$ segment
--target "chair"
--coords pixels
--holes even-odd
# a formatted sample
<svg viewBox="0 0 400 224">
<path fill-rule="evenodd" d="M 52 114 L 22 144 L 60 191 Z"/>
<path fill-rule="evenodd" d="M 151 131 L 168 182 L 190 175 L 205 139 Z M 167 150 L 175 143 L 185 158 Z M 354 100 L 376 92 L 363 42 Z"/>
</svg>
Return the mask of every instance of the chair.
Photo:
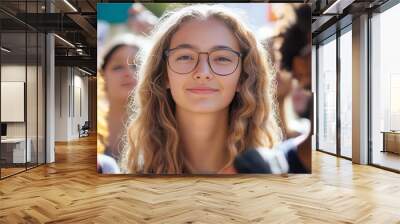
<svg viewBox="0 0 400 224">
<path fill-rule="evenodd" d="M 79 124 L 78 125 L 79 134 L 79 138 L 82 137 L 87 137 L 89 135 L 89 131 L 90 127 L 89 121 L 85 121 L 84 125 L 81 128 Z"/>
</svg>

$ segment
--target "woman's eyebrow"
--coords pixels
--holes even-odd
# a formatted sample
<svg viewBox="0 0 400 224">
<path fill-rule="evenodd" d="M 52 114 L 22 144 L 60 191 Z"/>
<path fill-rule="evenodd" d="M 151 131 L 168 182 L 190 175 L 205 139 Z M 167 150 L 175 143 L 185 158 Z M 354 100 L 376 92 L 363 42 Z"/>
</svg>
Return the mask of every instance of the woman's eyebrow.
<svg viewBox="0 0 400 224">
<path fill-rule="evenodd" d="M 223 49 L 234 50 L 232 47 L 224 45 L 217 45 L 210 48 L 211 52 L 213 50 L 219 50 Z M 190 44 L 180 44 L 175 47 L 172 49 L 184 48 L 188 48 L 192 49 L 199 50 L 199 48 L 194 46 Z"/>
<path fill-rule="evenodd" d="M 222 45 L 217 45 L 213 47 L 209 50 L 219 50 L 224 49 L 233 50 L 233 48 L 228 46 Z"/>
<path fill-rule="evenodd" d="M 187 48 L 194 49 L 198 50 L 198 48 L 190 44 L 180 44 L 173 48 L 174 49 L 183 48 Z"/>
</svg>

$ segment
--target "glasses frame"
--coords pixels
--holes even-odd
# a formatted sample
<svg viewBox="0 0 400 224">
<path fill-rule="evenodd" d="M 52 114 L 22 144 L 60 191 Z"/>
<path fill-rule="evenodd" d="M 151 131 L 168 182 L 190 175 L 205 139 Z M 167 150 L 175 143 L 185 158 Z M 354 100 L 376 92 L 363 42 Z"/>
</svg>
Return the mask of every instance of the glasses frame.
<svg viewBox="0 0 400 224">
<path fill-rule="evenodd" d="M 198 65 L 200 60 L 199 59 L 201 54 L 207 54 L 207 60 L 209 67 L 214 74 L 221 76 L 227 76 L 233 74 L 236 70 L 242 58 L 243 54 L 230 48 L 220 48 L 212 50 L 208 52 L 203 52 L 197 51 L 191 48 L 183 47 L 175 47 L 177 48 L 168 49 L 164 51 L 164 55 L 166 58 L 167 63 L 170 69 L 176 73 L 181 74 L 188 74 L 194 71 Z M 188 49 L 192 50 L 198 54 L 197 60 L 196 64 L 191 71 L 183 73 L 178 72 L 174 70 L 170 64 L 168 59 L 171 52 L 179 49 Z M 210 54 L 216 51 L 220 51 L 221 50 L 225 50 L 230 51 L 238 56 L 239 59 L 234 69 L 231 73 L 226 74 L 222 74 L 215 72 L 211 65 L 210 60 Z"/>
</svg>

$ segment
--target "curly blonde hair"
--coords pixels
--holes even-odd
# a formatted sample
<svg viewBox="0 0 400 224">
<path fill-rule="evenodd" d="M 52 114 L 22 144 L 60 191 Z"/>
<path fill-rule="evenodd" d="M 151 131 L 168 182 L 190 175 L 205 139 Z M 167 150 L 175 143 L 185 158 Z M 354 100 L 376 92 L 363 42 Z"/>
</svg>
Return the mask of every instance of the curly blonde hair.
<svg viewBox="0 0 400 224">
<path fill-rule="evenodd" d="M 208 18 L 212 18 L 222 21 L 232 32 L 239 42 L 240 49 L 244 56 L 242 60 L 242 69 L 239 80 L 240 90 L 235 96 L 230 105 L 227 144 L 229 159 L 227 166 L 231 164 L 237 154 L 253 147 L 265 147 L 272 148 L 280 139 L 281 132 L 277 125 L 274 100 L 274 74 L 268 70 L 267 55 L 250 30 L 231 12 L 222 7 L 214 5 L 191 5 L 165 14 L 152 36 L 152 45 L 147 54 L 142 54 L 142 63 L 139 73 L 139 82 L 133 100 L 130 104 L 133 114 L 128 129 L 128 146 L 125 150 L 121 165 L 125 172 L 130 173 L 157 174 L 181 174 L 189 171 L 185 165 L 183 153 L 180 149 L 181 142 L 175 114 L 175 103 L 167 87 L 167 71 L 165 59 L 162 54 L 169 46 L 172 37 L 182 24 L 190 20 L 204 20 Z"/>
</svg>

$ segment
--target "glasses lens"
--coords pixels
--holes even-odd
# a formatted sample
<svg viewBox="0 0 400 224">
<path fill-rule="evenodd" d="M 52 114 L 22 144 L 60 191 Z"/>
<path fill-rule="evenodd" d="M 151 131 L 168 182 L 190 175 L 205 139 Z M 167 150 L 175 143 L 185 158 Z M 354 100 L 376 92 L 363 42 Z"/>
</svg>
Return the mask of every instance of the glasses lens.
<svg viewBox="0 0 400 224">
<path fill-rule="evenodd" d="M 239 62 L 239 56 L 233 52 L 228 50 L 216 50 L 218 51 L 214 51 L 209 55 L 210 63 L 212 69 L 216 74 L 223 75 L 228 75 L 234 72 Z"/>
<path fill-rule="evenodd" d="M 186 73 L 190 73 L 195 67 L 197 63 L 198 57 L 198 53 L 190 49 L 181 48 L 183 49 L 176 49 L 171 51 L 168 57 L 168 61 L 169 65 L 173 71 L 184 74 Z"/>
</svg>

